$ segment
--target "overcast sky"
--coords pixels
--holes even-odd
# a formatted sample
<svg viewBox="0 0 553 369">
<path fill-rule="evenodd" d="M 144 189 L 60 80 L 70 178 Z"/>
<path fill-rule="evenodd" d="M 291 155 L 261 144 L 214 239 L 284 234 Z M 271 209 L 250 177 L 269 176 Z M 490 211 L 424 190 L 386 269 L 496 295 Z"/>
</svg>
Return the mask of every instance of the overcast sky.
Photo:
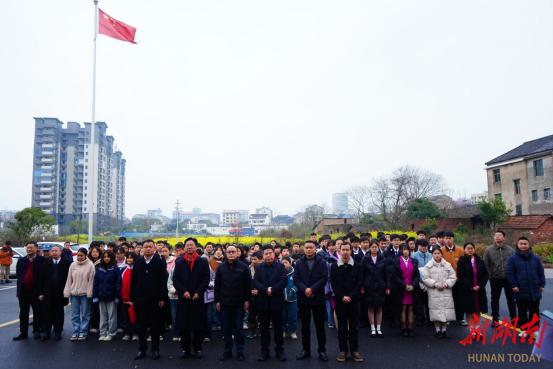
<svg viewBox="0 0 553 369">
<path fill-rule="evenodd" d="M 127 161 L 126 194 L 126 216 L 159 207 L 169 216 L 178 197 L 187 211 L 200 206 L 205 213 L 270 206 L 278 214 L 292 214 L 308 203 L 331 204 L 332 194 L 388 173 L 398 166 L 409 164 L 441 173 L 458 197 L 487 190 L 484 163 L 529 140 L 553 134 L 553 3 L 549 1 L 324 1 L 320 0 L 282 1 L 149 1 L 99 1 L 99 7 L 111 16 L 137 28 L 137 46 L 100 35 L 98 40 L 97 121 L 105 121 Z M 63 121 L 90 122 L 91 118 L 93 0 L 3 1 L 0 28 L 0 135 L 2 142 L 0 169 L 0 209 L 18 210 L 31 204 L 34 117 L 56 117 Z"/>
</svg>

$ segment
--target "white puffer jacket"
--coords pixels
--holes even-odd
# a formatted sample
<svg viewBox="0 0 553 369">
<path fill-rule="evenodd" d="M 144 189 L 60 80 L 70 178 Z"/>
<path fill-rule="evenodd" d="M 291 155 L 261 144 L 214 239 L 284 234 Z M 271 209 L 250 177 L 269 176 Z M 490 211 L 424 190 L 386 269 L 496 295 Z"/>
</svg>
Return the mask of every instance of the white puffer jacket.
<svg viewBox="0 0 553 369">
<path fill-rule="evenodd" d="M 428 294 L 428 301 L 430 321 L 439 322 L 455 321 L 456 319 L 452 288 L 456 282 L 456 275 L 450 263 L 442 259 L 440 267 L 433 258 L 424 267 L 420 269 L 422 274 L 423 282 L 427 288 Z M 443 284 L 447 284 L 447 288 L 441 291 L 437 287 Z"/>
</svg>

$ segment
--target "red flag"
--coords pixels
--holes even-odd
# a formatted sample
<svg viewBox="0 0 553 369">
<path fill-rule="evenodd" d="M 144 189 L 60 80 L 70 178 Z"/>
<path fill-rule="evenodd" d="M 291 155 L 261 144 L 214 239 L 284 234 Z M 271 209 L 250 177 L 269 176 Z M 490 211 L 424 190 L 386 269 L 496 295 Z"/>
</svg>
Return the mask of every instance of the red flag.
<svg viewBox="0 0 553 369">
<path fill-rule="evenodd" d="M 120 40 L 129 42 L 135 44 L 134 39 L 136 31 L 136 28 L 132 27 L 111 17 L 104 12 L 99 8 L 99 33 Z"/>
</svg>

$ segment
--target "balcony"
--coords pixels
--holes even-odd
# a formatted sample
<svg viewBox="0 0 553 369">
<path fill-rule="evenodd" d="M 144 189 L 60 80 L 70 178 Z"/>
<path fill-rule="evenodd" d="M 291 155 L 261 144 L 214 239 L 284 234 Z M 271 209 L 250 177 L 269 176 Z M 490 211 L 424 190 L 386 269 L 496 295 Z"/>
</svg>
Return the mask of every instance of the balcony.
<svg viewBox="0 0 553 369">
<path fill-rule="evenodd" d="M 50 206 L 52 205 L 51 202 L 44 202 L 42 201 L 38 204 L 41 206 Z"/>
<path fill-rule="evenodd" d="M 53 162 L 53 158 L 42 158 L 41 162 L 44 163 L 51 163 Z"/>
<path fill-rule="evenodd" d="M 49 143 L 45 144 L 47 143 L 43 144 L 42 143 L 42 148 L 53 148 L 54 146 L 53 144 Z"/>
<path fill-rule="evenodd" d="M 52 196 L 50 195 L 40 195 L 40 199 L 52 199 Z"/>
<path fill-rule="evenodd" d="M 53 166 L 51 165 L 42 165 L 40 169 L 43 170 L 49 170 L 53 169 Z"/>
</svg>

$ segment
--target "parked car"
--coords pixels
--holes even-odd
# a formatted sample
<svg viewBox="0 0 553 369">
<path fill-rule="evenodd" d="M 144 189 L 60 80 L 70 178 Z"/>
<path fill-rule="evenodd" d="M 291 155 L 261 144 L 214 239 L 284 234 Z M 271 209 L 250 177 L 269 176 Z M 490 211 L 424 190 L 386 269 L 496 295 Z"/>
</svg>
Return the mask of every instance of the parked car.
<svg viewBox="0 0 553 369">
<path fill-rule="evenodd" d="M 26 255 L 26 249 L 21 247 L 16 247 L 18 248 L 12 248 L 13 252 L 14 250 L 13 262 L 10 267 L 10 277 L 17 277 L 16 272 L 16 266 L 19 259 L 19 258 L 27 256 Z"/>
</svg>

